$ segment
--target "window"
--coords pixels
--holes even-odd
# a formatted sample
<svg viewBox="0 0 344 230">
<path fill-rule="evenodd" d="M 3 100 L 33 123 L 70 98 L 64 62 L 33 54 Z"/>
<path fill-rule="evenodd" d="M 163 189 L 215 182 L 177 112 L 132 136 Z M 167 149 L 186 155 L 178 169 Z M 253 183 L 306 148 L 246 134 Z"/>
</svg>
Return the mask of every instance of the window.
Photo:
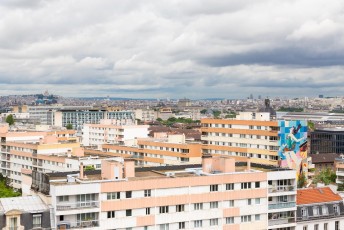
<svg viewBox="0 0 344 230">
<path fill-rule="evenodd" d="M 319 224 L 315 224 L 314 226 L 314 230 L 319 230 Z"/>
<path fill-rule="evenodd" d="M 260 219 L 260 214 L 256 214 L 255 217 L 255 221 L 259 221 Z"/>
<path fill-rule="evenodd" d="M 211 209 L 216 208 L 218 208 L 218 202 L 210 202 L 210 207 Z"/>
<path fill-rule="evenodd" d="M 250 189 L 251 187 L 251 183 L 249 182 L 245 182 L 247 183 L 241 183 L 241 189 Z"/>
<path fill-rule="evenodd" d="M 234 200 L 230 200 L 229 203 L 229 207 L 234 207 Z"/>
<path fill-rule="evenodd" d="M 246 216 L 241 216 L 241 222 L 251 222 L 251 216 L 249 215 L 244 215 Z"/>
<path fill-rule="evenodd" d="M 167 206 L 160 206 L 159 209 L 159 213 L 168 213 L 168 211 L 169 207 Z"/>
<path fill-rule="evenodd" d="M 68 202 L 69 200 L 69 196 L 59 196 L 58 198 L 59 202 Z"/>
<path fill-rule="evenodd" d="M 202 227 L 202 220 L 195 220 L 194 223 L 194 227 L 196 228 L 198 228 Z"/>
<path fill-rule="evenodd" d="M 150 215 L 150 208 L 146 208 L 146 215 Z"/>
<path fill-rule="evenodd" d="M 41 226 L 42 214 L 36 214 L 38 215 L 33 215 L 33 228 L 41 228 Z"/>
<path fill-rule="evenodd" d="M 132 210 L 130 209 L 131 210 L 126 210 L 126 216 L 132 216 Z"/>
<path fill-rule="evenodd" d="M 336 205 L 333 205 L 333 207 L 335 215 L 339 215 L 340 214 L 340 210 L 338 204 L 334 204 Z"/>
<path fill-rule="evenodd" d="M 160 224 L 160 230 L 169 230 L 169 224 Z"/>
<path fill-rule="evenodd" d="M 184 210 L 184 205 L 177 205 L 176 208 L 176 212 L 183 212 Z"/>
<path fill-rule="evenodd" d="M 324 223 L 324 230 L 328 230 L 328 223 Z"/>
<path fill-rule="evenodd" d="M 226 190 L 234 190 L 234 183 L 228 183 L 230 184 L 226 184 Z"/>
<path fill-rule="evenodd" d="M 144 197 L 151 197 L 151 190 L 144 190 Z"/>
<path fill-rule="evenodd" d="M 233 224 L 234 222 L 234 217 L 227 217 L 226 220 L 226 224 Z"/>
<path fill-rule="evenodd" d="M 195 203 L 194 206 L 194 210 L 202 210 L 203 208 L 203 203 Z"/>
<path fill-rule="evenodd" d="M 260 182 L 255 182 L 255 188 L 260 188 Z"/>
<path fill-rule="evenodd" d="M 126 191 L 126 198 L 131 198 L 132 196 L 132 191 Z"/>
<path fill-rule="evenodd" d="M 322 214 L 324 215 L 328 215 L 328 207 L 326 206 L 322 206 Z"/>
<path fill-rule="evenodd" d="M 252 203 L 252 199 L 248 199 L 247 201 L 247 205 L 251 205 Z"/>
<path fill-rule="evenodd" d="M 107 212 L 107 216 L 108 220 L 110 218 L 115 218 L 115 211 L 109 211 Z"/>
<path fill-rule="evenodd" d="M 218 185 L 210 185 L 210 191 L 218 191 Z"/>
<path fill-rule="evenodd" d="M 118 199 L 120 199 L 120 192 L 110 192 L 112 193 L 107 193 L 107 200 Z"/>
<path fill-rule="evenodd" d="M 218 224 L 218 219 L 216 218 L 214 219 L 210 219 L 210 226 L 217 226 Z"/>
<path fill-rule="evenodd" d="M 308 215 L 307 208 L 302 208 L 301 210 L 301 214 L 302 218 L 306 218 Z"/>
<path fill-rule="evenodd" d="M 179 228 L 177 229 L 185 229 L 185 222 L 179 222 L 178 224 Z"/>
<path fill-rule="evenodd" d="M 10 218 L 10 224 L 9 225 L 10 229 L 17 229 L 18 228 L 17 223 L 17 217 L 12 217 L 14 218 Z"/>
<path fill-rule="evenodd" d="M 307 226 L 303 226 L 303 230 L 308 230 L 308 226 L 306 225 Z"/>
<path fill-rule="evenodd" d="M 314 208 L 313 206 L 313 214 L 314 216 L 318 216 L 319 214 L 319 209 L 316 205 Z"/>
<path fill-rule="evenodd" d="M 255 204 L 260 204 L 260 198 L 255 198 Z"/>
<path fill-rule="evenodd" d="M 335 230 L 339 230 L 340 228 L 339 229 L 340 224 L 339 226 L 339 221 L 335 221 Z"/>
</svg>

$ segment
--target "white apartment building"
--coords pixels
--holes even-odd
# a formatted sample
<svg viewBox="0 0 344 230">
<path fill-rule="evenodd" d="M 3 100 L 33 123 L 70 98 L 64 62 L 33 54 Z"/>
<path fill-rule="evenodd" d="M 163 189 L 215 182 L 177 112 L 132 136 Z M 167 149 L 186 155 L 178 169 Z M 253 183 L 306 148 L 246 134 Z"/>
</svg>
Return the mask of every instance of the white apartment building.
<svg viewBox="0 0 344 230">
<path fill-rule="evenodd" d="M 203 156 L 201 165 L 192 165 L 139 168 L 135 169 L 133 160 L 102 160 L 101 172 L 97 171 L 84 172 L 82 166 L 79 173 L 71 175 L 67 173 L 55 173 L 43 174 L 38 179 L 30 180 L 30 175 L 23 174 L 25 183 L 34 188 L 52 208 L 54 218 L 51 225 L 59 229 L 66 229 L 73 228 L 134 230 L 199 229 L 255 229 L 286 229 L 294 230 L 296 225 L 296 205 L 285 204 L 285 199 L 274 199 L 280 195 L 287 196 L 291 202 L 296 193 L 296 173 L 293 169 L 275 172 L 276 168 L 258 168 L 249 161 L 247 164 L 237 163 L 232 158 Z M 278 215 L 269 215 L 276 212 Z M 270 191 L 270 187 L 276 189 Z M 288 186 L 287 192 L 284 187 Z M 279 178 L 275 175 L 279 173 Z"/>
<path fill-rule="evenodd" d="M 102 120 L 100 124 L 84 124 L 82 132 L 82 142 L 83 146 L 97 146 L 98 149 L 101 149 L 101 144 L 124 144 L 124 142 L 128 140 L 132 140 L 138 138 L 147 138 L 149 131 L 148 132 L 149 125 L 121 125 L 111 124 L 111 120 Z"/>
</svg>

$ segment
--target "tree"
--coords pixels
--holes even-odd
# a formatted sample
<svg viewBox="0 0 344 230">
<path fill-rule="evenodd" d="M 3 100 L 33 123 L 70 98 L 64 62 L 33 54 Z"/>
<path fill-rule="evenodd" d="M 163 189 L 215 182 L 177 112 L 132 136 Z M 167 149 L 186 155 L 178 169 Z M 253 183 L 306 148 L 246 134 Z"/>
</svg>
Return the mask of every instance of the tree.
<svg viewBox="0 0 344 230">
<path fill-rule="evenodd" d="M 302 188 L 306 185 L 307 181 L 307 179 L 304 173 L 302 172 L 299 176 L 298 178 L 297 185 L 298 188 Z"/>
<path fill-rule="evenodd" d="M 15 121 L 12 114 L 11 114 L 6 117 L 6 121 L 9 125 L 13 125 L 15 122 Z"/>
<path fill-rule="evenodd" d="M 322 170 L 313 178 L 314 183 L 324 183 L 325 185 L 329 185 L 331 183 L 335 183 L 336 179 L 336 173 L 332 170 L 329 168 L 327 168 Z"/>
<path fill-rule="evenodd" d="M 208 109 L 203 109 L 199 112 L 202 114 L 206 114 L 207 110 Z"/>
<path fill-rule="evenodd" d="M 219 118 L 219 117 L 221 113 L 222 112 L 218 110 L 214 110 L 212 111 L 213 113 L 214 118 Z"/>
<path fill-rule="evenodd" d="M 69 130 L 73 129 L 73 125 L 69 123 L 69 124 L 66 125 L 66 128 Z"/>
<path fill-rule="evenodd" d="M 85 167 L 85 171 L 88 171 L 95 170 L 95 167 L 92 165 L 88 165 L 86 166 Z"/>
<path fill-rule="evenodd" d="M 315 124 L 313 122 L 309 121 L 307 123 L 309 131 L 314 131 L 315 129 Z"/>
</svg>

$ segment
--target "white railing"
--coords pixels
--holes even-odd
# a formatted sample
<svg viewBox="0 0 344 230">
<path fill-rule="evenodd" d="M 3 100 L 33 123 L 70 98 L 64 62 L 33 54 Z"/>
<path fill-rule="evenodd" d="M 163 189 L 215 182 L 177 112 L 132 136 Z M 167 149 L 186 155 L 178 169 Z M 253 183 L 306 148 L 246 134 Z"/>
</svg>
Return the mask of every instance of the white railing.
<svg viewBox="0 0 344 230">
<path fill-rule="evenodd" d="M 269 187 L 269 193 L 282 192 L 295 191 L 296 187 L 291 185 L 286 185 L 288 186 L 277 186 Z"/>
<path fill-rule="evenodd" d="M 63 210 L 77 209 L 88 208 L 92 208 L 99 207 L 99 201 L 82 201 L 84 202 L 68 203 L 59 203 L 56 205 L 56 209 L 60 211 Z"/>
<path fill-rule="evenodd" d="M 88 228 L 99 227 L 99 220 L 89 220 L 85 221 L 81 221 L 73 222 L 65 221 L 57 223 L 57 229 L 73 229 Z"/>
<path fill-rule="evenodd" d="M 268 207 L 270 209 L 276 209 L 291 208 L 295 207 L 296 209 L 296 203 L 294 202 L 279 202 L 281 203 L 269 204 Z"/>
</svg>

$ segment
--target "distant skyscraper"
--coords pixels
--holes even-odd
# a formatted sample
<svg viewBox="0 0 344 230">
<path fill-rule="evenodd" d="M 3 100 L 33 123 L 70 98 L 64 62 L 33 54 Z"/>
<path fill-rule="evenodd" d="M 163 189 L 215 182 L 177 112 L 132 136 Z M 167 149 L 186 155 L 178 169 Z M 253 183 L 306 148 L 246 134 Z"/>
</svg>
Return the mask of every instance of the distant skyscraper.
<svg viewBox="0 0 344 230">
<path fill-rule="evenodd" d="M 253 99 L 253 94 L 250 94 L 250 99 Z"/>
</svg>

